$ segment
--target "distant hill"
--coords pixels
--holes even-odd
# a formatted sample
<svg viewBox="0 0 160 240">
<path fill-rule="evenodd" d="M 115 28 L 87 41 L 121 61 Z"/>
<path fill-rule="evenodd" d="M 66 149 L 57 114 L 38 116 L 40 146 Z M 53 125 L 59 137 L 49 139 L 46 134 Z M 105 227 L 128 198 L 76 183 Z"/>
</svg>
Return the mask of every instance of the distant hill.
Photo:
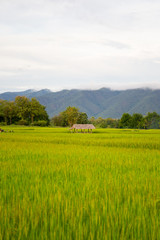
<svg viewBox="0 0 160 240">
<path fill-rule="evenodd" d="M 11 101 L 15 99 L 16 96 L 25 96 L 29 98 L 36 97 L 36 98 L 44 95 L 51 92 L 49 89 L 43 89 L 39 91 L 33 90 L 34 89 L 29 89 L 29 90 L 18 92 L 5 92 L 0 94 L 0 99 L 9 100 Z"/>
<path fill-rule="evenodd" d="M 81 112 L 86 112 L 89 117 L 93 116 L 97 118 L 97 117 L 108 118 L 108 117 L 115 118 L 120 118 L 125 111 L 131 114 L 136 113 L 142 113 L 144 116 L 148 112 L 152 112 L 154 111 L 160 114 L 160 90 L 142 89 L 120 90 L 111 90 L 107 88 L 102 88 L 98 90 L 64 90 L 57 92 L 53 92 L 47 89 L 43 89 L 39 91 L 36 91 L 31 89 L 26 91 L 20 92 L 7 92 L 0 94 L 0 99 L 9 100 L 14 100 L 16 96 L 25 96 L 29 98 L 36 97 L 40 103 L 46 106 L 46 109 L 50 117 L 55 115 L 62 111 L 64 111 L 67 106 L 74 106 L 79 108 Z"/>
</svg>

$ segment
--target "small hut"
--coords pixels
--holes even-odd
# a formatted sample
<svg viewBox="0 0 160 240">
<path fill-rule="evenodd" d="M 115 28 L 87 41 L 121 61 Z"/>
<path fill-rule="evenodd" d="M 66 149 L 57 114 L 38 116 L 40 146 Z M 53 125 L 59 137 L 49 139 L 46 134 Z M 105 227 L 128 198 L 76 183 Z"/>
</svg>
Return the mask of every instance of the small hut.
<svg viewBox="0 0 160 240">
<path fill-rule="evenodd" d="M 80 129 L 81 131 L 81 132 L 85 133 L 86 131 L 84 130 L 88 130 L 88 133 L 92 133 L 92 130 L 95 129 L 94 125 L 92 124 L 75 124 L 69 129 L 73 131 L 71 132 L 79 132 Z"/>
</svg>

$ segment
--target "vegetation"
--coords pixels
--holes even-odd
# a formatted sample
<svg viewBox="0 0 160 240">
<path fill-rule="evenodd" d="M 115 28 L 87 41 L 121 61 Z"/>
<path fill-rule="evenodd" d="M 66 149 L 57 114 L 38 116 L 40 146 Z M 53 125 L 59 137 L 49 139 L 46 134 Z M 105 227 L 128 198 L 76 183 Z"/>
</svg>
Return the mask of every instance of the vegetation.
<svg viewBox="0 0 160 240">
<path fill-rule="evenodd" d="M 160 114 L 159 116 L 156 112 L 150 113 L 148 113 L 147 116 L 143 116 L 143 115 L 138 113 L 134 113 L 132 116 L 128 113 L 124 113 L 121 118 L 122 119 L 116 119 L 108 118 L 104 119 L 100 117 L 96 119 L 92 116 L 88 121 L 88 117 L 86 113 L 84 113 L 80 112 L 78 108 L 72 107 L 70 106 L 66 108 L 66 110 L 55 116 L 51 119 L 51 125 L 56 126 L 60 126 L 64 127 L 67 126 L 71 126 L 76 123 L 78 124 L 82 124 L 91 123 L 95 126 L 101 128 L 121 128 L 142 129 L 159 129 L 160 127 Z"/>
<path fill-rule="evenodd" d="M 160 216 L 160 151 L 160 130 L 154 130 L 106 129 L 96 129 L 93 134 L 75 134 L 69 133 L 67 128 L 60 128 L 14 127 L 4 126 L 6 133 L 0 133 L 0 235 L 0 239 L 34 239 L 112 239 L 117 240 L 121 239 L 140 240 L 149 239 L 160 240 L 160 230 L 159 226 Z M 10 128 L 15 132 L 9 133 Z"/>
<path fill-rule="evenodd" d="M 119 120 L 117 119 L 108 118 L 104 119 L 100 117 L 96 119 L 93 117 L 92 116 L 89 120 L 89 123 L 91 123 L 95 126 L 99 128 L 118 128 L 119 124 Z"/>
<path fill-rule="evenodd" d="M 67 107 L 65 111 L 62 112 L 58 115 L 54 116 L 51 120 L 51 124 L 55 126 L 61 126 L 63 127 L 68 126 L 72 127 L 71 126 L 76 123 L 81 124 L 89 123 L 88 122 L 88 117 L 86 113 L 80 112 L 78 108 L 69 106 L 70 107 Z"/>
<path fill-rule="evenodd" d="M 78 108 L 69 106 L 66 110 L 53 117 L 51 120 L 51 125 L 54 126 L 63 126 L 61 127 L 71 126 L 75 123 L 81 124 L 92 123 L 97 127 L 104 128 L 120 128 L 143 129 L 160 129 L 160 116 L 156 112 L 150 113 L 150 112 L 145 116 L 139 113 L 135 113 L 131 116 L 128 112 L 123 114 L 120 120 L 116 119 L 108 118 L 104 119 L 100 117 L 96 119 L 92 117 L 88 120 L 87 114 L 83 112 L 80 112 Z M 0 121 L 1 125 L 7 125 L 16 124 L 21 125 L 44 126 L 49 125 L 49 118 L 44 106 L 40 104 L 36 98 L 32 98 L 30 101 L 27 97 L 21 96 L 17 96 L 14 101 L 0 100 Z"/>
<path fill-rule="evenodd" d="M 51 92 L 45 89 L 40 91 L 29 91 L 22 92 L 21 95 L 31 98 L 36 97 L 41 104 L 46 106 L 47 112 L 49 114 L 50 118 L 62 112 L 69 106 L 74 106 L 80 109 L 81 112 L 86 112 L 90 119 L 93 115 L 96 119 L 101 116 L 104 120 L 108 117 L 115 119 L 120 119 L 123 113 L 127 112 L 132 115 L 134 113 L 140 113 L 145 116 L 149 112 L 156 112 L 160 115 L 160 90 L 144 89 L 117 90 L 112 90 L 105 88 L 97 90 L 64 90 L 57 92 Z M 4 93 L 0 95 L 0 99 L 10 100 L 14 100 L 16 96 L 20 94 L 20 93 Z"/>
<path fill-rule="evenodd" d="M 135 113 L 131 116 L 130 114 L 126 113 L 123 114 L 119 122 L 119 127 L 121 128 L 125 128 L 142 129 L 159 129 L 160 127 L 160 115 L 159 115 L 155 112 L 151 113 L 148 113 L 147 116 L 143 116 L 142 114 Z"/>
<path fill-rule="evenodd" d="M 19 125 L 27 125 L 31 124 L 34 125 L 45 126 L 49 124 L 49 118 L 44 106 L 39 103 L 34 97 L 30 101 L 27 97 L 23 96 L 17 96 L 14 101 L 0 100 L 0 123 L 4 125 L 18 124 Z"/>
<path fill-rule="evenodd" d="M 121 128 L 140 129 L 159 129 L 160 127 L 160 115 L 159 115 L 155 112 L 151 113 L 149 113 L 145 116 L 142 116 L 144 115 L 137 113 L 133 113 L 135 114 L 131 115 L 128 113 L 124 113 L 121 118 L 122 119 L 114 119 L 110 118 L 104 119 L 100 117 L 97 119 L 96 119 L 93 117 L 89 119 L 89 122 L 93 124 L 97 127 L 104 128 Z"/>
</svg>

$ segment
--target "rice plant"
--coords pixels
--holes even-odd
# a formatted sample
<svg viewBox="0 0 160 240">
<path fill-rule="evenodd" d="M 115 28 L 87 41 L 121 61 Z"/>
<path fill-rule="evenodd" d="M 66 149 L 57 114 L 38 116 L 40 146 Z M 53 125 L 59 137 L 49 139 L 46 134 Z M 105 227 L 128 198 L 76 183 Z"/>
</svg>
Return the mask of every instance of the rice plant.
<svg viewBox="0 0 160 240">
<path fill-rule="evenodd" d="M 0 134 L 0 239 L 79 239 L 113 239 L 117 240 L 122 239 L 160 239 L 160 130 L 121 130 L 107 129 L 103 130 L 99 129 L 95 130 L 93 134 L 71 134 L 68 129 L 56 128 L 42 128 L 12 127 L 13 133 L 6 132 Z"/>
</svg>

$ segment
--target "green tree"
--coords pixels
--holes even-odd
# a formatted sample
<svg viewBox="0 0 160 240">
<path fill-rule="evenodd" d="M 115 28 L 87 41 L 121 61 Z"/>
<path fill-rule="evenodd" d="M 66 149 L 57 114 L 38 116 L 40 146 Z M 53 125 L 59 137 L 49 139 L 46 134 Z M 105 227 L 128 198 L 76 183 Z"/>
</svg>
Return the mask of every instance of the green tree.
<svg viewBox="0 0 160 240">
<path fill-rule="evenodd" d="M 88 117 L 86 113 L 82 112 L 80 112 L 78 116 L 77 123 L 78 124 L 87 124 L 88 122 Z"/>
<path fill-rule="evenodd" d="M 89 119 L 89 123 L 90 123 L 94 125 L 96 120 L 94 116 L 93 116 Z"/>
<path fill-rule="evenodd" d="M 68 120 L 66 111 L 64 111 L 60 113 L 61 122 L 61 126 L 64 127 L 68 126 Z"/>
<path fill-rule="evenodd" d="M 119 127 L 122 128 L 130 128 L 131 126 L 131 122 L 132 118 L 130 114 L 128 113 L 124 113 L 121 118 L 119 123 Z"/>
<path fill-rule="evenodd" d="M 49 118 L 44 106 L 39 103 L 35 98 L 32 98 L 31 101 L 27 98 L 23 96 L 17 96 L 15 100 L 16 101 L 12 101 L 0 100 L 0 122 L 5 121 L 6 124 L 11 124 L 18 121 L 18 124 L 25 125 L 27 125 L 32 122 L 33 125 L 34 121 L 35 119 L 37 123 L 37 124 L 42 126 L 50 124 L 49 123 Z"/>
<path fill-rule="evenodd" d="M 58 115 L 54 116 L 51 120 L 51 124 L 55 126 L 63 126 L 63 127 L 67 126 L 71 126 L 76 123 L 80 124 L 84 124 L 88 123 L 88 117 L 86 113 L 81 112 L 80 113 L 78 108 L 69 106 L 70 107 L 67 107 L 65 111 L 62 112 Z"/>
<path fill-rule="evenodd" d="M 30 103 L 28 98 L 24 96 L 17 96 L 15 99 L 15 104 L 18 110 L 17 109 L 17 114 L 20 119 L 23 120 L 29 120 L 29 119 Z"/>
<path fill-rule="evenodd" d="M 38 115 L 43 115 L 42 105 L 39 103 L 40 102 L 35 99 L 37 98 L 32 98 L 29 104 L 29 110 L 32 124 L 34 122 L 34 118 L 40 116 Z"/>
<path fill-rule="evenodd" d="M 12 121 L 15 116 L 16 118 L 17 113 L 17 109 L 15 105 L 14 101 L 9 101 L 11 102 L 8 102 L 6 107 L 8 110 L 7 109 L 8 112 L 9 124 L 12 124 Z"/>
<path fill-rule="evenodd" d="M 49 117 L 46 111 L 46 107 L 40 104 L 39 107 L 39 113 L 36 117 L 36 120 L 42 120 L 46 121 L 46 125 L 49 125 Z"/>
<path fill-rule="evenodd" d="M 67 119 L 68 125 L 71 126 L 77 122 L 79 116 L 79 112 L 78 108 L 69 106 L 65 111 L 65 112 Z"/>
<path fill-rule="evenodd" d="M 4 100 L 1 100 L 0 98 L 0 122 L 4 122 L 5 121 L 4 112 Z"/>
<path fill-rule="evenodd" d="M 138 113 L 134 113 L 132 116 L 131 123 L 131 128 L 137 129 L 142 128 L 144 128 L 144 119 L 142 114 Z"/>
<path fill-rule="evenodd" d="M 103 119 L 103 121 L 100 126 L 100 127 L 104 128 L 108 128 L 106 127 L 111 128 L 117 128 L 118 126 L 118 120 L 117 119 L 107 118 L 108 119 Z"/>
<path fill-rule="evenodd" d="M 54 115 L 56 116 L 52 117 L 51 121 L 51 125 L 56 126 L 62 126 L 62 118 L 60 114 L 58 115 Z"/>
<path fill-rule="evenodd" d="M 147 116 L 145 117 L 145 121 L 146 125 L 145 123 L 145 128 L 153 129 L 157 129 L 160 128 L 160 115 L 159 115 L 155 112 L 152 113 L 148 112 Z"/>
</svg>

